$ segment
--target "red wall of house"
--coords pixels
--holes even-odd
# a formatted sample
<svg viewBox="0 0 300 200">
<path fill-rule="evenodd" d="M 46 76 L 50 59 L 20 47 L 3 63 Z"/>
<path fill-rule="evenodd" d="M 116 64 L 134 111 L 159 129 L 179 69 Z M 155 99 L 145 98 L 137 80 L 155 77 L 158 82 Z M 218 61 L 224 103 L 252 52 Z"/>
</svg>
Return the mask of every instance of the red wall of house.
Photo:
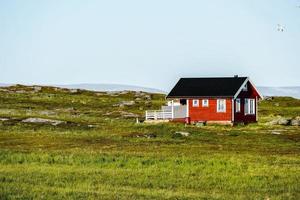
<svg viewBox="0 0 300 200">
<path fill-rule="evenodd" d="M 205 98 L 209 100 L 209 104 L 208 107 L 202 107 L 202 99 L 199 99 L 199 107 L 193 107 L 192 99 L 189 100 L 189 114 L 190 120 L 191 122 L 196 121 L 231 121 L 232 119 L 232 99 L 230 98 L 224 98 L 222 99 L 226 99 L 226 112 L 217 112 L 217 99 L 215 98 Z"/>
<path fill-rule="evenodd" d="M 255 99 L 255 106 L 257 105 L 256 102 L 259 96 L 257 92 L 252 85 L 249 82 L 247 83 L 248 89 L 247 91 L 241 91 L 237 98 L 240 98 L 241 102 L 241 112 L 236 113 L 236 108 L 234 105 L 234 121 L 237 122 L 255 122 L 257 121 L 256 118 L 257 113 L 255 111 L 255 114 L 253 115 L 245 115 L 244 111 L 245 99 L 246 98 L 251 98 Z M 256 108 L 254 109 L 256 110 Z"/>
</svg>

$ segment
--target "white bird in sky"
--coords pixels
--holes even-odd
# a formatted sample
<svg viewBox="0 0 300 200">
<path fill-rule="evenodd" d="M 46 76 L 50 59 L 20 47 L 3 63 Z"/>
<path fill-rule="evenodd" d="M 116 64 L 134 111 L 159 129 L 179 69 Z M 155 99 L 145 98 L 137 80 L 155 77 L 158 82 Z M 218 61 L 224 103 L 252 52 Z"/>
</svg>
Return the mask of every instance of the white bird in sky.
<svg viewBox="0 0 300 200">
<path fill-rule="evenodd" d="M 286 29 L 285 28 L 283 25 L 279 24 L 277 26 L 277 31 L 282 32 Z"/>
</svg>

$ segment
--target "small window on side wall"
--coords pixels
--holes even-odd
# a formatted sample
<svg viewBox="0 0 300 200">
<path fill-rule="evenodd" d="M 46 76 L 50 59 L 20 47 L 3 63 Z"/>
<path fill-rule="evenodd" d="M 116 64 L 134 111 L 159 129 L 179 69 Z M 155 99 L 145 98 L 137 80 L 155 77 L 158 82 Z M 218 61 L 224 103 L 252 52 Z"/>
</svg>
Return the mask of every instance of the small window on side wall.
<svg viewBox="0 0 300 200">
<path fill-rule="evenodd" d="M 209 102 L 208 99 L 203 99 L 202 102 L 202 107 L 208 107 L 209 106 Z"/>
<path fill-rule="evenodd" d="M 236 112 L 241 112 L 241 102 L 239 98 L 237 99 L 236 100 Z"/>
<path fill-rule="evenodd" d="M 199 107 L 199 100 L 195 99 L 191 102 L 193 103 L 193 107 Z"/>
</svg>

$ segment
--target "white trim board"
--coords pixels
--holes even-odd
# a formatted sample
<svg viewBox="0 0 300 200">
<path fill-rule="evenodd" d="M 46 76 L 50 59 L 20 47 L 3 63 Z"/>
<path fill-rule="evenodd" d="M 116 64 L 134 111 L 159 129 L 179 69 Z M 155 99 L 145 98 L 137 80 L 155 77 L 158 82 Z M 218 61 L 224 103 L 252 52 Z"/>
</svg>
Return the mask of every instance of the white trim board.
<svg viewBox="0 0 300 200">
<path fill-rule="evenodd" d="M 236 99 L 242 90 L 243 88 L 248 82 L 249 80 L 250 83 L 257 92 L 261 99 L 263 99 L 263 96 L 261 94 L 250 79 L 249 78 L 248 76 L 246 79 L 240 87 L 239 89 L 235 94 L 233 98 Z"/>
</svg>

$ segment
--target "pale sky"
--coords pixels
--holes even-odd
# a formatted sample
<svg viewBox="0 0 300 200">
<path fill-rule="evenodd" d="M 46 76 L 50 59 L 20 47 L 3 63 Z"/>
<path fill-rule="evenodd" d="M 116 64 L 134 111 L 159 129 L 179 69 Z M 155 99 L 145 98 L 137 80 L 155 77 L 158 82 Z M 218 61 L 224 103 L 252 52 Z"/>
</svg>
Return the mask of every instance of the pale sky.
<svg viewBox="0 0 300 200">
<path fill-rule="evenodd" d="M 0 83 L 45 84 L 111 83 L 129 84 L 156 88 L 166 90 L 170 89 L 180 77 L 225 76 L 232 76 L 236 74 L 243 76 L 249 76 L 257 86 L 300 86 L 300 1 L 294 0 L 191 0 L 153 0 L 149 1 L 115 0 L 83 0 L 79 1 L 73 0 L 0 0 Z M 282 24 L 286 29 L 282 32 L 277 31 L 277 24 Z"/>
</svg>

